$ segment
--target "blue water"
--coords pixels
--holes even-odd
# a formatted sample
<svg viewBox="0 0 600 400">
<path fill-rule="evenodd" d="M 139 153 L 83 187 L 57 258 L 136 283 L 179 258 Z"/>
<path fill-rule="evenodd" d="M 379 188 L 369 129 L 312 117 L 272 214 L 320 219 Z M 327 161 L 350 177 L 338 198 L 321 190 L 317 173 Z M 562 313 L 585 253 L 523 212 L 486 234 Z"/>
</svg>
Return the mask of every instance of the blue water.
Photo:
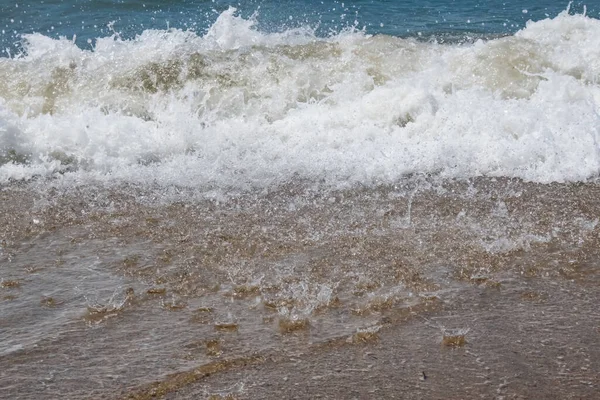
<svg viewBox="0 0 600 400">
<path fill-rule="evenodd" d="M 380 33 L 397 36 L 419 36 L 425 38 L 458 38 L 470 35 L 485 36 L 507 35 L 521 29 L 528 20 L 539 20 L 554 16 L 569 6 L 567 2 L 551 0 L 495 0 L 489 1 L 467 0 L 394 1 L 390 0 L 332 1 L 308 0 L 255 0 L 239 1 L 217 0 L 207 1 L 187 0 L 39 0 L 34 1 L 2 0 L 0 4 L 0 47 L 3 56 L 18 49 L 22 34 L 40 33 L 53 38 L 64 37 L 73 38 L 81 48 L 92 47 L 96 39 L 117 33 L 126 40 L 148 29 L 176 28 L 197 31 L 200 35 L 212 25 L 220 13 L 231 6 L 237 8 L 241 16 L 247 18 L 255 13 L 259 30 L 266 32 L 281 31 L 301 26 L 310 27 L 320 36 L 325 36 L 349 27 L 363 29 L 372 34 Z M 600 5 L 590 1 L 587 5 L 587 15 L 597 17 L 600 11 Z M 582 12 L 586 2 L 572 2 L 571 9 L 575 12 Z"/>
</svg>

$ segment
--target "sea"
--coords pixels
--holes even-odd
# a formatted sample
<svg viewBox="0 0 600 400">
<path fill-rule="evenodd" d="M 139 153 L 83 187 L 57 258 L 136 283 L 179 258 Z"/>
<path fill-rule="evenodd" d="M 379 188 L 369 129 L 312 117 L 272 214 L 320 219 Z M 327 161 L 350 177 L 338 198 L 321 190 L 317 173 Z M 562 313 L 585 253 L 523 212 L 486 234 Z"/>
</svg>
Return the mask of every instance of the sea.
<svg viewBox="0 0 600 400">
<path fill-rule="evenodd" d="M 600 5 L 595 1 L 518 0 L 342 1 L 310 0 L 0 0 L 0 399 L 148 399 L 413 398 L 594 399 L 600 391 L 600 179 Z"/>
</svg>

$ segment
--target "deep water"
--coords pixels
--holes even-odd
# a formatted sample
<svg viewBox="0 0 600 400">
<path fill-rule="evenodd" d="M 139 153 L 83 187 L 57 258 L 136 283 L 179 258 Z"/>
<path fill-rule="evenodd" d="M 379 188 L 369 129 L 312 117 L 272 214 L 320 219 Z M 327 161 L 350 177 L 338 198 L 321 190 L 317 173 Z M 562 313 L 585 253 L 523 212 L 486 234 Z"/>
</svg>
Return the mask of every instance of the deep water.
<svg viewBox="0 0 600 400">
<path fill-rule="evenodd" d="M 396 36 L 446 37 L 456 39 L 468 34 L 485 36 L 510 34 L 522 28 L 529 19 L 534 21 L 554 16 L 566 8 L 569 3 L 552 0 L 503 0 L 481 1 L 476 0 L 390 1 L 365 0 L 355 1 L 286 0 L 210 1 L 178 0 L 71 0 L 21 1 L 3 1 L 0 5 L 0 49 L 5 57 L 7 49 L 15 53 L 22 34 L 39 33 L 55 38 L 62 36 L 75 40 L 80 47 L 89 48 L 96 38 L 118 33 L 121 37 L 130 39 L 148 29 L 165 29 L 169 28 L 190 29 L 202 34 L 207 31 L 221 13 L 231 7 L 237 8 L 244 19 L 257 14 L 258 28 L 264 32 L 277 32 L 310 25 L 321 36 L 326 36 L 349 27 L 364 29 L 371 34 L 381 33 Z M 572 11 L 582 12 L 586 6 L 588 15 L 596 18 L 600 10 L 594 2 L 574 1 L 571 6 Z"/>
</svg>

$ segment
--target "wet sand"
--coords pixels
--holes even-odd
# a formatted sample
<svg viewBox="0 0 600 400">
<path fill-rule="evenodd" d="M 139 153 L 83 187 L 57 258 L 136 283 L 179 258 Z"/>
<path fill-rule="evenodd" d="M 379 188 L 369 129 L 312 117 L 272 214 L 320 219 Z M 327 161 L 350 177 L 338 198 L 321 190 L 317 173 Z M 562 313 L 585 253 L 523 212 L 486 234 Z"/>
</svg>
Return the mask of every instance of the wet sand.
<svg viewBox="0 0 600 400">
<path fill-rule="evenodd" d="M 598 393 L 600 352 L 598 348 L 599 320 L 596 308 L 600 299 L 597 292 L 583 301 L 578 296 L 580 288 L 568 284 L 555 294 L 557 288 L 529 283 L 520 289 L 509 287 L 500 292 L 476 288 L 466 291 L 453 306 L 432 312 L 421 312 L 406 320 L 402 319 L 392 322 L 380 331 L 377 336 L 364 342 L 340 343 L 310 347 L 295 354 L 273 355 L 261 362 L 200 378 L 195 383 L 171 390 L 165 398 L 172 399 L 201 398 L 210 394 L 226 398 L 274 399 L 281 398 L 337 398 L 360 399 L 370 398 L 433 399 L 595 399 Z M 443 345 L 443 327 L 469 327 L 464 345 L 453 347 Z M 529 293 L 541 293 L 537 299 Z"/>
<path fill-rule="evenodd" d="M 512 180 L 481 179 L 459 182 L 416 177 L 395 186 L 332 191 L 299 184 L 266 192 L 206 198 L 184 189 L 83 187 L 65 190 L 38 183 L 6 185 L 0 193 L 0 278 L 1 314 L 0 383 L 7 398 L 491 398 L 594 398 L 600 389 L 600 314 L 596 309 L 600 299 L 599 237 L 600 187 L 595 183 L 541 185 Z"/>
</svg>

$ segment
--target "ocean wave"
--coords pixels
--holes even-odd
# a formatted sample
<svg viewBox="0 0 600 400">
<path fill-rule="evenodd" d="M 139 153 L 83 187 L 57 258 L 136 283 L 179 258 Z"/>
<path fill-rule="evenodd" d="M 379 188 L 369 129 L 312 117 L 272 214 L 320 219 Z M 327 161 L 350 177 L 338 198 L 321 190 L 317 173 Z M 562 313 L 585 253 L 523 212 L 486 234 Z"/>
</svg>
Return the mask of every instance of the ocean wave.
<svg viewBox="0 0 600 400">
<path fill-rule="evenodd" d="M 539 182 L 580 181 L 597 176 L 600 165 L 600 21 L 584 15 L 571 15 L 566 11 L 553 18 L 531 23 L 513 36 L 451 45 L 383 35 L 370 36 L 354 28 L 320 39 L 309 27 L 265 34 L 256 29 L 256 18 L 242 19 L 233 8 L 222 13 L 205 35 L 179 30 L 147 30 L 134 39 L 124 40 L 115 35 L 97 39 L 93 50 L 82 50 L 67 38 L 53 39 L 38 33 L 23 36 L 24 54 L 0 59 L 0 182 L 44 177 L 74 185 L 91 180 L 184 186 L 202 189 L 247 189 L 307 180 L 337 187 L 359 184 L 391 183 L 411 173 L 434 173 L 446 177 L 505 176 Z"/>
</svg>

